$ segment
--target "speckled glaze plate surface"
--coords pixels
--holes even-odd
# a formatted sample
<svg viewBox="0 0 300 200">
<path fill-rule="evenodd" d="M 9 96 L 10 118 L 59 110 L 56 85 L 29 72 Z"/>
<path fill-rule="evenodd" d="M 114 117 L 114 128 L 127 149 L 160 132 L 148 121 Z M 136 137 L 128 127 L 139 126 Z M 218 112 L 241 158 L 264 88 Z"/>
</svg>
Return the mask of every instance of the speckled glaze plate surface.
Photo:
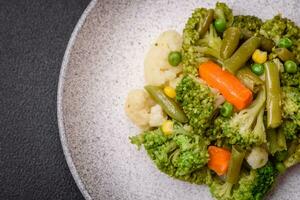
<svg viewBox="0 0 300 200">
<path fill-rule="evenodd" d="M 90 4 L 79 21 L 71 37 L 64 59 L 59 82 L 58 99 L 58 116 L 61 140 L 68 164 L 76 182 L 86 199 L 117 200 L 204 200 L 212 199 L 206 186 L 199 186 L 172 179 L 158 171 L 144 151 L 137 151 L 135 146 L 129 143 L 128 137 L 139 132 L 127 118 L 123 110 L 125 98 L 130 89 L 143 87 L 143 61 L 145 54 L 151 43 L 162 31 L 173 29 L 181 32 L 185 22 L 195 7 L 213 7 L 215 1 L 203 1 L 189 0 L 185 1 L 171 0 L 138 0 L 134 1 L 126 0 L 94 0 Z M 300 24 L 299 0 L 269 0 L 235 1 L 226 1 L 236 14 L 255 15 L 264 19 L 270 18 L 279 12 Z M 289 171 L 280 181 L 278 186 L 269 198 L 276 200 L 300 200 L 300 168 L 296 167 Z"/>
</svg>

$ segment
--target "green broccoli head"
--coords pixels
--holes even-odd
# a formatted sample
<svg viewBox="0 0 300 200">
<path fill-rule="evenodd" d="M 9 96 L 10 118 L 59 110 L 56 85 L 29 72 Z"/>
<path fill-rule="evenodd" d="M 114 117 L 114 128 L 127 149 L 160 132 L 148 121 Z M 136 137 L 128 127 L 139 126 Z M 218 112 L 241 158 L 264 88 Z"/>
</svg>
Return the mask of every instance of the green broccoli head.
<svg viewBox="0 0 300 200">
<path fill-rule="evenodd" d="M 225 138 L 224 134 L 222 132 L 222 127 L 225 122 L 226 124 L 229 119 L 229 118 L 224 117 L 220 115 L 218 117 L 213 120 L 209 128 L 206 132 L 206 136 L 212 141 L 224 140 Z"/>
<path fill-rule="evenodd" d="M 299 89 L 292 87 L 282 87 L 282 104 L 283 116 L 285 119 L 289 119 L 299 126 L 300 126 L 300 93 Z"/>
<path fill-rule="evenodd" d="M 286 139 L 291 140 L 292 140 L 296 139 L 298 134 L 299 128 L 299 126 L 297 124 L 290 120 L 284 120 L 280 127 L 280 131 L 285 135 Z"/>
<path fill-rule="evenodd" d="M 149 156 L 160 170 L 170 176 L 194 183 L 199 184 L 208 183 L 211 178 L 210 170 L 209 172 L 208 169 L 204 170 L 209 158 L 207 147 L 209 144 L 208 140 L 200 139 L 200 136 L 192 133 L 185 129 L 180 123 L 174 122 L 173 130 L 173 134 L 170 136 L 166 136 L 162 133 L 161 128 L 159 128 L 141 133 L 140 135 L 134 136 L 130 138 L 131 142 L 139 146 L 143 145 L 147 152 Z"/>
<path fill-rule="evenodd" d="M 265 94 L 265 90 L 261 90 L 258 94 L 256 98 L 251 105 L 247 108 L 234 115 L 230 120 L 226 121 L 222 124 L 222 130 L 224 135 L 228 140 L 230 144 L 237 144 L 244 148 L 249 148 L 254 145 L 259 145 L 266 142 L 266 136 L 264 122 L 263 117 L 265 105 L 266 96 Z"/>
<path fill-rule="evenodd" d="M 208 60 L 207 56 L 212 57 L 216 57 L 214 58 L 220 59 L 220 50 L 222 42 L 221 38 L 217 34 L 215 29 L 213 25 L 211 24 L 209 29 L 207 33 L 201 38 L 198 28 L 202 26 L 208 13 L 208 10 L 204 8 L 199 8 L 194 11 L 192 15 L 188 20 L 183 31 L 182 57 L 183 68 L 184 74 L 191 74 L 198 77 L 198 73 L 197 69 L 199 64 Z"/>
<path fill-rule="evenodd" d="M 210 120 L 214 112 L 214 104 L 215 96 L 205 84 L 199 83 L 197 79 L 191 76 L 184 76 L 176 88 L 176 99 L 181 105 L 189 121 L 189 123 L 192 127 L 195 133 L 199 134 L 203 134 L 205 130 L 209 127 Z"/>
<path fill-rule="evenodd" d="M 225 19 L 226 21 L 226 26 L 229 27 L 232 25 L 233 21 L 234 17 L 233 19 L 232 9 L 229 8 L 226 4 L 221 2 L 217 2 L 215 7 L 214 18 L 219 19 Z"/>
<path fill-rule="evenodd" d="M 253 33 L 257 33 L 259 31 L 262 24 L 262 20 L 259 18 L 254 16 L 244 15 L 236 15 L 238 16 L 234 16 L 233 25 L 234 27 L 238 27 L 238 28 L 247 30 L 252 32 Z"/>
<path fill-rule="evenodd" d="M 276 179 L 278 175 L 278 173 L 274 166 L 270 163 L 269 163 L 263 167 L 256 170 L 252 170 L 251 169 L 250 174 L 243 174 L 240 179 L 238 183 L 237 188 L 235 188 L 232 195 L 234 200 L 262 200 L 270 190 L 274 184 Z"/>
</svg>

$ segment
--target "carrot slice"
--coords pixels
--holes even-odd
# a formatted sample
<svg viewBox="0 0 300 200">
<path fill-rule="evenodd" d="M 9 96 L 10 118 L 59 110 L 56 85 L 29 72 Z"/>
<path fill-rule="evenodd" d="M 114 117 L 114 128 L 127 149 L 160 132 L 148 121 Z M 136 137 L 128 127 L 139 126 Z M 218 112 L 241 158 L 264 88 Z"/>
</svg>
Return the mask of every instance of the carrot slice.
<svg viewBox="0 0 300 200">
<path fill-rule="evenodd" d="M 245 108 L 252 102 L 253 96 L 252 92 L 237 79 L 234 75 L 227 71 L 222 69 L 219 65 L 211 61 L 209 61 L 204 63 L 200 64 L 199 69 L 199 74 L 202 79 L 211 87 L 218 89 L 225 99 L 232 104 L 239 110 L 241 110 Z"/>
<path fill-rule="evenodd" d="M 220 176 L 226 174 L 226 173 L 228 169 L 230 160 L 231 152 L 226 149 L 214 146 L 209 146 L 208 149 L 209 156 L 210 160 L 209 159 L 208 165 L 209 169 L 213 170 L 214 171 Z"/>
</svg>

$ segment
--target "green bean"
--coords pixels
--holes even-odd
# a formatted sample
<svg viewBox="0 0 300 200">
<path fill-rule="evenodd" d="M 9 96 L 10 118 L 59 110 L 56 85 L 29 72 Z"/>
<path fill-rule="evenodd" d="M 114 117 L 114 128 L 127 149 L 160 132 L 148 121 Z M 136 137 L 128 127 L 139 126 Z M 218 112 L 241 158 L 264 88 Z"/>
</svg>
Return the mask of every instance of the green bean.
<svg viewBox="0 0 300 200">
<path fill-rule="evenodd" d="M 202 38 L 208 30 L 210 26 L 210 25 L 213 21 L 214 17 L 214 11 L 213 9 L 209 9 L 205 18 L 202 24 L 199 26 L 198 30 L 200 38 Z"/>
<path fill-rule="evenodd" d="M 229 27 L 224 33 L 223 41 L 221 46 L 220 53 L 221 58 L 226 59 L 228 59 L 234 52 L 238 46 L 241 33 L 240 29 L 236 27 Z"/>
<path fill-rule="evenodd" d="M 245 64 L 249 59 L 255 50 L 259 47 L 261 43 L 261 39 L 259 37 L 253 36 L 241 45 L 229 59 L 225 60 L 224 65 L 225 68 L 230 72 L 234 74 L 238 71 L 237 70 L 244 66 Z"/>
<path fill-rule="evenodd" d="M 156 86 L 152 86 L 148 85 L 149 86 L 145 86 L 145 89 L 150 95 L 154 100 L 155 102 L 159 104 L 166 113 L 172 118 L 182 123 L 184 123 L 188 121 L 187 117 L 186 116 L 182 110 L 177 104 L 175 101 L 166 96 L 162 89 L 161 88 Z"/>
<path fill-rule="evenodd" d="M 237 78 L 248 88 L 253 92 L 256 93 L 259 91 L 264 84 L 265 83 L 248 68 L 247 67 L 240 69 L 237 73 Z"/>
<path fill-rule="evenodd" d="M 268 52 L 272 52 L 273 47 L 275 47 L 275 42 L 273 40 L 266 38 L 265 37 L 260 35 L 261 36 L 257 36 L 261 38 L 261 49 Z M 254 33 L 246 29 L 241 29 L 241 38 L 245 40 L 246 40 L 254 36 Z"/>
<path fill-rule="evenodd" d="M 275 47 L 275 44 L 273 40 L 265 38 L 266 37 L 261 37 L 261 49 L 268 52 L 272 52 L 273 47 Z"/>
<path fill-rule="evenodd" d="M 290 60 L 296 61 L 295 60 L 295 56 L 292 52 L 285 48 L 279 48 L 275 49 L 275 52 L 280 59 L 285 62 L 285 61 Z"/>
<path fill-rule="evenodd" d="M 281 90 L 280 86 L 279 69 L 273 61 L 270 61 L 265 63 L 265 76 L 267 100 L 266 106 L 267 112 L 267 127 L 270 128 L 274 128 L 278 127 L 281 123 L 282 122 L 281 117 Z"/>
<path fill-rule="evenodd" d="M 244 151 L 237 148 L 238 147 L 233 146 L 232 149 L 231 156 L 229 164 L 229 168 L 228 169 L 226 182 L 233 184 L 235 184 L 238 182 L 241 168 L 243 162 L 244 156 L 245 158 L 245 153 Z"/>
</svg>

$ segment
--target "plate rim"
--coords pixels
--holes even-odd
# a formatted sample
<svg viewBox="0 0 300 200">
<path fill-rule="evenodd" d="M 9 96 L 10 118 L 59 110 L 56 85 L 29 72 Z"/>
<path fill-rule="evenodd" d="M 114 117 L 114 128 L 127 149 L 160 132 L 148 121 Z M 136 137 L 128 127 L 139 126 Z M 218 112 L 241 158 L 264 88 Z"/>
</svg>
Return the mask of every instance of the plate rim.
<svg viewBox="0 0 300 200">
<path fill-rule="evenodd" d="M 65 132 L 64 116 L 63 107 L 63 102 L 64 84 L 66 71 L 70 60 L 70 55 L 76 41 L 77 37 L 85 22 L 87 17 L 95 7 L 98 1 L 99 0 L 92 0 L 85 9 L 78 21 L 72 33 L 67 45 L 62 62 L 58 81 L 57 96 L 57 115 L 59 134 L 61 144 L 63 151 L 63 153 L 69 169 L 75 182 L 81 193 L 86 200 L 90 200 L 92 199 L 83 182 L 79 175 L 75 165 L 72 158 L 67 139 Z"/>
</svg>

